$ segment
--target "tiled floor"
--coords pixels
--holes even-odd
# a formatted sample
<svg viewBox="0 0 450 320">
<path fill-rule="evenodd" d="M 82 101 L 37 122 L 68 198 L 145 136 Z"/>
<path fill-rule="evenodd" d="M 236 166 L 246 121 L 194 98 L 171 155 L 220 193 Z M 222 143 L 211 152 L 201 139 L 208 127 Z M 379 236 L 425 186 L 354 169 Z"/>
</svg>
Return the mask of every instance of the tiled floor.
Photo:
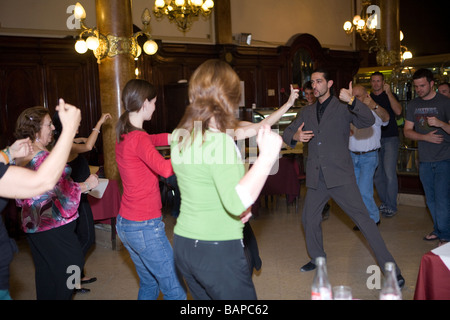
<svg viewBox="0 0 450 320">
<path fill-rule="evenodd" d="M 298 268 L 310 260 L 306 251 L 303 231 L 301 225 L 301 202 L 299 212 L 294 214 L 294 207 L 287 206 L 282 198 L 277 208 L 260 208 L 260 216 L 250 221 L 257 239 L 263 264 L 262 269 L 254 274 L 253 279 L 259 299 L 266 300 L 310 300 L 310 287 L 315 272 L 301 273 Z M 328 273 L 332 285 L 349 285 L 352 289 L 354 298 L 366 300 L 378 300 L 379 290 L 367 288 L 366 281 L 372 274 L 366 273 L 368 266 L 376 264 L 374 257 L 361 233 L 352 230 L 353 224 L 336 204 L 332 202 L 330 218 L 323 222 L 324 245 L 327 253 Z M 399 265 L 406 280 L 406 284 L 403 290 L 403 300 L 413 300 L 415 285 L 422 255 L 436 247 L 438 242 L 427 242 L 422 240 L 423 236 L 432 230 L 432 222 L 429 214 L 425 208 L 404 205 L 400 205 L 398 214 L 391 218 L 382 218 L 379 229 L 389 249 Z M 132 262 L 126 250 L 113 251 L 97 244 L 87 259 L 86 266 L 87 275 L 97 277 L 98 281 L 84 286 L 92 291 L 87 294 L 74 296 L 76 300 L 133 300 L 137 297 L 138 279 Z M 26 241 L 23 237 L 19 242 L 20 252 L 15 257 L 11 267 L 11 295 L 15 300 L 35 299 L 34 274 L 33 262 Z M 166 226 L 168 237 L 172 239 L 174 220 L 170 215 L 165 215 Z"/>
</svg>

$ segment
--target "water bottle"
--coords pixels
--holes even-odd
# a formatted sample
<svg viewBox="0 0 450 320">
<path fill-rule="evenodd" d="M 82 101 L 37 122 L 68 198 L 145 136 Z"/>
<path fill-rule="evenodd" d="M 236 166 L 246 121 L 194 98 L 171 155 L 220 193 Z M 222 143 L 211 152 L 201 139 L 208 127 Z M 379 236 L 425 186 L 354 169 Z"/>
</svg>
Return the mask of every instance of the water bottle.
<svg viewBox="0 0 450 320">
<path fill-rule="evenodd" d="M 324 257 L 317 257 L 315 263 L 317 267 L 316 273 L 313 280 L 311 292 L 311 300 L 332 300 L 332 292 L 331 285 L 328 279 L 326 264 L 326 261 Z"/>
<path fill-rule="evenodd" d="M 397 281 L 395 264 L 392 262 L 386 262 L 385 269 L 384 274 L 385 274 L 383 286 L 380 293 L 380 300 L 402 300 L 402 293 Z"/>
</svg>

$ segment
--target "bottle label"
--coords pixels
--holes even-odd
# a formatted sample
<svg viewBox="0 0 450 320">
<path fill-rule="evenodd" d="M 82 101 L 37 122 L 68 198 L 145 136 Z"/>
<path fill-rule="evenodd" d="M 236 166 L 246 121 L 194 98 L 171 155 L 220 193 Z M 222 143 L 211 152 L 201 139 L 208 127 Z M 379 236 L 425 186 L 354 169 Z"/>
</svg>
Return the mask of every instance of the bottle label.
<svg viewBox="0 0 450 320">
<path fill-rule="evenodd" d="M 314 300 L 332 300 L 332 296 L 331 291 L 329 288 L 319 288 L 319 290 L 317 291 L 312 291 L 311 295 L 311 299 Z"/>
</svg>

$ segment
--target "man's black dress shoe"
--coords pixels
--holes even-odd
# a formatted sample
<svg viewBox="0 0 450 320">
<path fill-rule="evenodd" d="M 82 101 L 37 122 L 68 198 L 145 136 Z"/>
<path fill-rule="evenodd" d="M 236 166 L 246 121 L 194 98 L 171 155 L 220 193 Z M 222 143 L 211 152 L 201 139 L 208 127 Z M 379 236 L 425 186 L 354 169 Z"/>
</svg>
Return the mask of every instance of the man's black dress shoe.
<svg viewBox="0 0 450 320">
<path fill-rule="evenodd" d="M 398 277 L 397 278 L 398 284 L 400 288 L 400 289 L 404 289 L 403 288 L 405 284 L 405 280 L 402 276 L 401 274 L 396 276 Z"/>
<path fill-rule="evenodd" d="M 87 284 L 95 282 L 97 279 L 96 277 L 92 277 L 92 278 L 85 280 L 81 280 L 80 283 L 83 284 Z"/>
<path fill-rule="evenodd" d="M 311 271 L 315 269 L 316 269 L 316 265 L 311 261 L 309 262 L 300 268 L 301 273 L 302 272 L 306 272 Z"/>
</svg>

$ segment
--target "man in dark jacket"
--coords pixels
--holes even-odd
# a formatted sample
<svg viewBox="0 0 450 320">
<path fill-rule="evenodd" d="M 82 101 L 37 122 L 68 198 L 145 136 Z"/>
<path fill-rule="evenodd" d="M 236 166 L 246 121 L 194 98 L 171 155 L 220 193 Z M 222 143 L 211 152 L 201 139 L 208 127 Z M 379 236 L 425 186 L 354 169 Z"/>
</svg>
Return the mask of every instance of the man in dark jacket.
<svg viewBox="0 0 450 320">
<path fill-rule="evenodd" d="M 349 89 L 341 89 L 339 99 L 331 95 L 330 90 L 333 84 L 325 70 L 318 70 L 312 73 L 311 81 L 317 101 L 312 105 L 304 107 L 296 118 L 284 132 L 283 137 L 285 143 L 293 147 L 299 142 L 308 143 L 308 156 L 306 168 L 306 182 L 307 192 L 305 200 L 302 221 L 305 232 L 307 249 L 312 260 L 301 268 L 301 271 L 310 271 L 316 269 L 315 258 L 327 256 L 324 251 L 321 223 L 322 208 L 331 197 L 350 217 L 362 232 L 371 247 L 382 270 L 384 270 L 385 262 L 396 262 L 388 250 L 375 223 L 370 217 L 362 199 L 357 185 L 349 149 L 350 123 L 359 128 L 363 128 L 373 126 L 375 119 L 369 108 L 353 96 L 351 83 Z M 400 286 L 404 286 L 404 280 L 397 265 L 397 278 Z"/>
</svg>

